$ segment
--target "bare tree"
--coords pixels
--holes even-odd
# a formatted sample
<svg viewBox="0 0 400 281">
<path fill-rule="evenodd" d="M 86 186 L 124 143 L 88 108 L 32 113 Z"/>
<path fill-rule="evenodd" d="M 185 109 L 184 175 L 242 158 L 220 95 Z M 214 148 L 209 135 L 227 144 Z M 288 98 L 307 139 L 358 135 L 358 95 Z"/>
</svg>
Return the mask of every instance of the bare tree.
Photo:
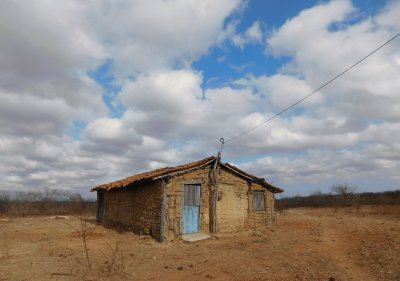
<svg viewBox="0 0 400 281">
<path fill-rule="evenodd" d="M 0 213 L 5 213 L 7 211 L 9 203 L 10 203 L 10 196 L 8 192 L 5 192 L 1 191 L 0 194 Z"/>
<path fill-rule="evenodd" d="M 340 203 L 344 205 L 345 206 L 352 206 L 355 202 L 356 197 L 355 195 L 356 187 L 352 186 L 350 186 L 347 184 L 338 184 L 331 187 L 332 192 L 337 195 L 340 201 Z"/>
</svg>

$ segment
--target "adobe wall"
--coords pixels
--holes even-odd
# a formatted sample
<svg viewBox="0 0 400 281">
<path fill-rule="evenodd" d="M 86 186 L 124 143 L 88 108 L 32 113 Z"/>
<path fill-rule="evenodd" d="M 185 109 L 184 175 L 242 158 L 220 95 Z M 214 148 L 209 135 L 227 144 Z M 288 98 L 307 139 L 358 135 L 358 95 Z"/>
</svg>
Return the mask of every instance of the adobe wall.
<svg viewBox="0 0 400 281">
<path fill-rule="evenodd" d="M 275 208 L 274 195 L 271 191 L 267 190 L 257 183 L 252 183 L 250 187 L 252 191 L 256 190 L 260 190 L 265 191 L 265 203 L 266 207 L 265 211 L 254 211 L 253 206 L 253 196 L 249 196 L 249 216 L 248 223 L 250 227 L 254 230 L 264 230 L 265 228 L 269 228 L 274 227 L 275 223 Z"/>
<path fill-rule="evenodd" d="M 113 191 L 107 191 L 104 195 L 105 210 L 104 219 L 104 224 L 132 231 L 138 234 L 149 234 L 159 241 L 160 237 L 161 208 L 162 202 L 162 188 L 159 181 L 152 183 L 140 186 L 136 186 L 130 189 L 126 188 Z"/>
<path fill-rule="evenodd" d="M 209 180 L 210 167 L 205 167 L 200 169 L 194 170 L 184 174 L 174 176 L 168 180 L 165 180 L 166 188 L 166 222 L 164 228 L 165 240 L 169 241 L 181 235 L 183 231 L 182 227 L 183 215 L 184 194 L 183 191 L 184 184 L 201 184 L 201 195 L 200 218 L 200 232 L 209 232 L 209 203 L 210 185 Z"/>
<path fill-rule="evenodd" d="M 218 188 L 219 194 L 217 204 L 217 210 L 218 228 L 220 232 L 231 232 L 245 230 L 248 222 L 249 204 L 249 185 L 246 180 L 229 171 L 222 168 L 219 174 L 219 184 Z"/>
<path fill-rule="evenodd" d="M 220 199 L 217 203 L 217 214 L 219 231 L 224 232 L 230 232 L 244 230 L 261 230 L 273 226 L 275 221 L 274 200 L 274 194 L 263 187 L 259 184 L 255 183 L 249 183 L 246 179 L 239 177 L 231 171 L 222 168 L 219 175 L 219 185 Z M 264 191 L 266 208 L 265 211 L 254 211 L 253 202 L 253 190 L 259 190 Z"/>
<path fill-rule="evenodd" d="M 249 184 L 246 179 L 240 177 L 228 170 L 221 168 L 218 176 L 219 190 L 219 199 L 217 203 L 217 209 L 218 227 L 220 232 L 232 232 L 244 230 L 261 230 L 272 225 L 274 218 L 274 194 L 258 184 Z M 201 232 L 209 233 L 210 179 L 210 174 L 212 167 L 208 166 L 188 173 L 175 176 L 165 181 L 166 189 L 166 205 L 164 232 L 165 241 L 170 241 L 181 235 L 183 231 L 182 227 L 184 198 L 183 189 L 184 184 L 201 184 L 200 228 Z M 255 212 L 253 209 L 253 190 L 260 190 L 265 191 L 265 198 L 266 210 L 262 212 Z"/>
</svg>

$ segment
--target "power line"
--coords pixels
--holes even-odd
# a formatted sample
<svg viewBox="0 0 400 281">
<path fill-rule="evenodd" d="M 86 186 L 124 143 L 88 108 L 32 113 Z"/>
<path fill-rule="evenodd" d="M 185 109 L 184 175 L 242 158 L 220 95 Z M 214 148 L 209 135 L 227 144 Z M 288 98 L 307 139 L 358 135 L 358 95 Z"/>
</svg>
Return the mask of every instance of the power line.
<svg viewBox="0 0 400 281">
<path fill-rule="evenodd" d="M 237 139 L 261 126 L 274 119 L 280 115 L 294 107 L 305 100 L 310 97 L 323 88 L 337 79 L 369 57 L 400 36 L 400 32 L 390 39 L 383 44 L 378 47 L 365 56 L 349 67 L 340 73 L 309 94 L 277 113 L 276 114 L 260 123 L 246 131 L 245 131 L 240 134 L 225 141 L 223 143 L 227 143 Z"/>
</svg>

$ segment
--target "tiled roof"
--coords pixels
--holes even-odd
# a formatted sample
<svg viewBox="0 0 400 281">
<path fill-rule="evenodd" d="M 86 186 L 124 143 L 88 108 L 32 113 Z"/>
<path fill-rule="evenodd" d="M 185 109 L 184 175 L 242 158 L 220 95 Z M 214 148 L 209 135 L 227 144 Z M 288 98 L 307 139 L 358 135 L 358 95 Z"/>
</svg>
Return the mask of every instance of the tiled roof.
<svg viewBox="0 0 400 281">
<path fill-rule="evenodd" d="M 107 190 L 124 187 L 131 184 L 140 182 L 151 181 L 155 178 L 168 175 L 175 172 L 183 171 L 194 168 L 213 162 L 216 158 L 213 156 L 204 159 L 183 165 L 172 167 L 167 167 L 155 170 L 134 175 L 123 179 L 108 183 L 97 186 L 92 189 L 92 191 L 101 190 Z"/>
<path fill-rule="evenodd" d="M 213 156 L 197 161 L 186 164 L 173 167 L 168 167 L 155 170 L 134 175 L 127 178 L 104 184 L 95 187 L 90 191 L 95 191 L 100 190 L 107 191 L 113 189 L 121 188 L 133 184 L 153 181 L 163 177 L 170 176 L 174 174 L 203 167 L 215 162 L 216 157 Z M 283 192 L 283 190 L 270 184 L 263 179 L 247 173 L 232 165 L 225 163 L 226 164 L 221 163 L 221 166 L 239 175 L 259 184 L 260 184 L 272 192 L 279 193 Z"/>
</svg>

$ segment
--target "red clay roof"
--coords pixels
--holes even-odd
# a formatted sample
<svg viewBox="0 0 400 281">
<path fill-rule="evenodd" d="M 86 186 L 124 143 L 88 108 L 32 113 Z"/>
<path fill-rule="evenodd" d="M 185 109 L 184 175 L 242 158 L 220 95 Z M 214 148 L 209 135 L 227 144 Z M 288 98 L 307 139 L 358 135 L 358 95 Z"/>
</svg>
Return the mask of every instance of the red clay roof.
<svg viewBox="0 0 400 281">
<path fill-rule="evenodd" d="M 216 158 L 213 156 L 198 161 L 178 166 L 172 167 L 167 167 L 147 172 L 142 173 L 128 177 L 124 179 L 101 185 L 95 187 L 90 191 L 103 190 L 107 190 L 124 187 L 131 184 L 146 181 L 153 180 L 153 178 L 162 176 L 167 175 L 171 173 L 182 171 L 201 166 L 206 164 L 209 162 L 213 162 Z"/>
<path fill-rule="evenodd" d="M 97 186 L 91 189 L 91 191 L 103 190 L 104 191 L 125 187 L 131 184 L 150 181 L 156 180 L 156 179 L 161 177 L 170 175 L 177 172 L 183 172 L 189 170 L 194 169 L 211 164 L 216 160 L 216 157 L 212 156 L 201 160 L 178 166 L 172 167 L 168 167 L 142 173 L 128 177 L 127 178 L 104 184 Z M 221 167 L 222 166 L 232 171 L 241 176 L 249 179 L 260 184 L 272 192 L 277 193 L 283 192 L 283 190 L 268 183 L 263 179 L 257 177 L 253 175 L 247 173 L 234 166 L 227 163 L 221 163 Z"/>
</svg>

